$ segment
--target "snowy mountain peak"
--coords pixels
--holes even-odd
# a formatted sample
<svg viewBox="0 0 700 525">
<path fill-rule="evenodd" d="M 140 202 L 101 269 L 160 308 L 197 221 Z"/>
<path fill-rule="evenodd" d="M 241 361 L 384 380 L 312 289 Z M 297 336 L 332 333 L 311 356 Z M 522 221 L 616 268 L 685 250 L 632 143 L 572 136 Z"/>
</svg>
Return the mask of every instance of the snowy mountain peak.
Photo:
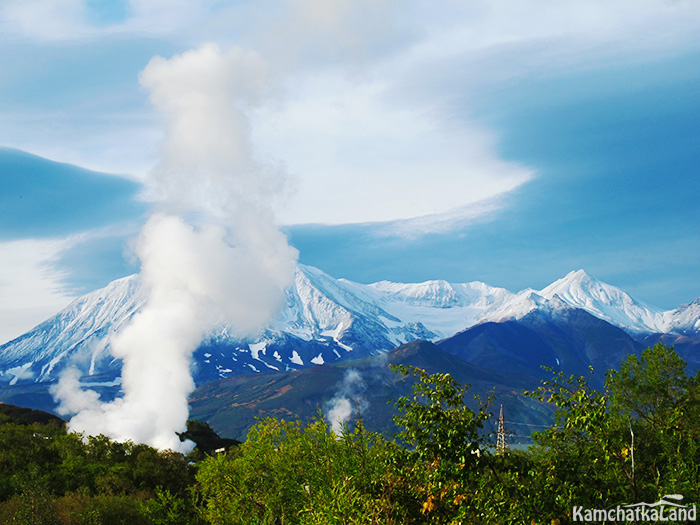
<svg viewBox="0 0 700 525">
<path fill-rule="evenodd" d="M 573 299 L 586 300 L 596 299 L 605 302 L 611 302 L 612 297 L 619 295 L 620 290 L 599 281 L 588 274 L 583 270 L 577 270 L 571 272 L 564 277 L 558 280 L 546 287 L 540 292 L 542 296 L 550 298 L 556 295 Z"/>
<path fill-rule="evenodd" d="M 571 306 L 585 310 L 597 317 L 633 332 L 659 332 L 663 331 L 662 311 L 636 300 L 620 289 L 595 279 L 582 270 L 577 270 L 556 281 L 540 291 L 540 295 L 548 299 L 558 296 L 563 302 Z"/>
<path fill-rule="evenodd" d="M 406 284 L 383 281 L 369 286 L 375 290 L 391 294 L 395 297 L 399 298 L 409 304 L 416 305 L 423 305 L 441 308 L 448 308 L 459 305 L 464 306 L 464 298 L 459 295 L 451 284 L 443 280 L 433 280 L 420 283 L 414 283 Z"/>
<path fill-rule="evenodd" d="M 547 301 L 538 292 L 532 289 L 525 289 L 518 293 L 513 295 L 500 304 L 495 304 L 484 313 L 480 322 L 500 322 L 519 319 L 525 316 L 534 310 L 543 306 Z"/>
<path fill-rule="evenodd" d="M 564 277 L 558 281 L 579 282 L 597 282 L 597 280 L 591 277 L 586 271 L 582 269 L 578 269 L 570 272 Z"/>
<path fill-rule="evenodd" d="M 666 333 L 672 327 L 662 311 L 636 300 L 620 289 L 605 283 L 591 276 L 583 270 L 575 270 L 539 291 L 528 289 L 517 294 L 500 305 L 496 305 L 485 313 L 483 320 L 490 321 L 500 321 L 512 319 L 519 319 L 536 309 L 552 315 L 569 308 L 581 309 L 597 317 L 632 333 Z M 688 326 L 695 312 L 690 312 L 683 326 Z M 678 318 L 678 314 L 670 317 Z"/>
<path fill-rule="evenodd" d="M 677 333 L 685 335 L 692 333 L 700 333 L 700 297 L 689 304 L 683 305 L 673 310 L 663 313 L 665 331 Z"/>
<path fill-rule="evenodd" d="M 393 300 L 399 300 L 404 303 L 416 306 L 424 306 L 434 308 L 472 307 L 485 307 L 496 302 L 501 302 L 503 298 L 514 295 L 505 289 L 492 287 L 478 281 L 466 283 L 451 283 L 444 280 L 431 280 L 419 283 L 400 283 L 384 281 L 366 285 L 367 289 L 381 294 Z"/>
</svg>

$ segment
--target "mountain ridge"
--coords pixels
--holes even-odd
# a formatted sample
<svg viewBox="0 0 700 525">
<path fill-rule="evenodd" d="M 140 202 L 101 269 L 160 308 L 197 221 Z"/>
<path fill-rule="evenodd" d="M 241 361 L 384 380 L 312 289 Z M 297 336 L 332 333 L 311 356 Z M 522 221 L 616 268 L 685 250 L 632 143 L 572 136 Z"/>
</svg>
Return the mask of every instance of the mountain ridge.
<svg viewBox="0 0 700 525">
<path fill-rule="evenodd" d="M 286 291 L 286 306 L 257 337 L 236 339 L 230 326 L 223 324 L 213 330 L 194 353 L 194 374 L 197 383 L 244 373 L 284 371 L 381 353 L 415 340 L 441 341 L 480 324 L 521 320 L 535 312 L 552 317 L 565 316 L 569 309 L 578 309 L 621 329 L 636 339 L 657 335 L 685 337 L 690 345 L 700 338 L 700 300 L 665 312 L 637 301 L 623 291 L 593 278 L 582 270 L 573 271 L 540 291 L 528 289 L 515 293 L 480 282 L 458 283 L 437 280 L 420 283 L 396 283 L 388 281 L 365 284 L 334 278 L 319 269 L 299 264 L 293 285 Z M 113 384 L 119 375 L 120 363 L 109 354 L 109 338 L 135 314 L 144 302 L 137 274 L 111 282 L 105 287 L 80 297 L 63 310 L 20 337 L 0 346 L 0 380 L 12 385 L 21 382 L 43 382 L 55 380 L 62 369 L 68 366 L 78 366 L 87 380 L 98 376 L 105 384 Z"/>
</svg>

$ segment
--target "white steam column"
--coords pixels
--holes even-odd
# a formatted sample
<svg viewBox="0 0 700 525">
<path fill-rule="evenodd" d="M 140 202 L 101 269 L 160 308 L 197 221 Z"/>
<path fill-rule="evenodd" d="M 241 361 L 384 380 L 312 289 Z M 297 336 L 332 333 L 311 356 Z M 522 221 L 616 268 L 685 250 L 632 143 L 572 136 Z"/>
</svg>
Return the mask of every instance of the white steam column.
<svg viewBox="0 0 700 525">
<path fill-rule="evenodd" d="M 249 111 L 264 101 L 271 90 L 266 63 L 258 54 L 238 48 L 224 52 L 210 43 L 167 60 L 156 56 L 141 73 L 140 80 L 166 125 L 161 158 L 149 181 L 148 195 L 161 209 L 148 220 L 135 247 L 141 263 L 141 281 L 146 293 L 146 305 L 110 342 L 112 355 L 123 360 L 122 379 L 123 396 L 109 403 L 101 403 L 96 392 L 80 388 L 78 371 L 69 369 L 53 391 L 63 414 L 75 413 L 68 426 L 71 430 L 145 443 L 160 449 L 187 450 L 193 445 L 181 443 L 176 433 L 184 431 L 188 413 L 187 399 L 195 387 L 190 371 L 192 353 L 215 325 L 227 320 L 240 335 L 256 334 L 283 305 L 285 288 L 292 283 L 297 254 L 275 225 L 272 204 L 284 190 L 284 176 L 277 166 L 258 160 L 252 147 Z"/>
</svg>

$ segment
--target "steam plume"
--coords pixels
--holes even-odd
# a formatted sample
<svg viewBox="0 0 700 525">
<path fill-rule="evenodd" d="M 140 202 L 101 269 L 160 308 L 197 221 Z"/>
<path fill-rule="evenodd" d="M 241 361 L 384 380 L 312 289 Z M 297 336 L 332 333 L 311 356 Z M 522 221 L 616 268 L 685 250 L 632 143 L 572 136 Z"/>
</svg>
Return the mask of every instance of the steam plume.
<svg viewBox="0 0 700 525">
<path fill-rule="evenodd" d="M 187 417 L 187 399 L 194 386 L 190 371 L 190 356 L 210 328 L 227 319 L 239 335 L 254 334 L 284 302 L 284 289 L 292 283 L 297 254 L 275 226 L 273 211 L 276 201 L 285 194 L 285 177 L 279 165 L 259 158 L 252 141 L 250 112 L 272 100 L 280 86 L 272 70 L 286 71 L 287 52 L 273 51 L 274 68 L 258 53 L 238 47 L 223 50 L 210 43 L 171 58 L 154 57 L 140 75 L 140 83 L 149 91 L 150 100 L 163 119 L 165 132 L 161 158 L 148 183 L 149 198 L 159 201 L 161 210 L 148 221 L 138 241 L 137 254 L 141 261 L 141 280 L 146 293 L 146 305 L 111 342 L 111 353 L 123 360 L 122 379 L 123 397 L 103 404 L 95 392 L 81 389 L 77 370 L 68 370 L 53 391 L 63 413 L 77 413 L 68 424 L 73 430 L 148 443 L 159 448 L 186 449 L 174 432 L 184 430 Z M 376 5 L 393 4 L 393 0 L 328 3 L 317 0 L 282 2 L 289 7 L 292 21 L 283 40 L 294 53 L 317 47 L 328 35 L 340 36 L 340 46 L 351 52 L 367 40 L 366 24 L 377 17 L 360 16 Z M 347 405 L 339 399 L 337 422 L 346 421 Z M 346 377 L 346 390 L 359 380 L 359 374 Z M 385 34 L 384 24 L 379 23 L 380 31 L 370 31 L 374 36 Z"/>
<path fill-rule="evenodd" d="M 285 188 L 281 169 L 258 159 L 252 146 L 249 114 L 250 108 L 263 102 L 272 92 L 265 61 L 255 53 L 236 48 L 224 52 L 211 43 L 170 59 L 155 57 L 139 76 L 143 86 L 150 90 L 150 99 L 163 118 L 165 129 L 162 158 L 152 175 L 149 190 L 152 197 L 159 197 L 162 210 L 147 221 L 135 249 L 141 262 L 141 281 L 147 296 L 145 307 L 110 341 L 112 354 L 123 360 L 122 381 L 123 396 L 109 403 L 101 403 L 95 392 L 81 390 L 77 372 L 68 371 L 53 391 L 63 413 L 77 413 L 68 424 L 71 430 L 146 443 L 161 449 L 187 450 L 175 433 L 184 430 L 188 412 L 187 398 L 195 387 L 190 372 L 190 357 L 209 330 L 222 321 L 229 321 L 240 336 L 257 333 L 284 302 L 284 290 L 292 281 L 297 254 L 274 224 L 272 202 Z M 197 227 L 186 223 L 184 216 L 197 221 Z"/>
<path fill-rule="evenodd" d="M 351 416 L 359 410 L 365 410 L 368 404 L 362 395 L 366 387 L 359 371 L 355 369 L 347 370 L 336 394 L 330 401 L 326 416 L 332 430 L 337 436 L 341 435 L 343 426 L 349 421 Z"/>
</svg>

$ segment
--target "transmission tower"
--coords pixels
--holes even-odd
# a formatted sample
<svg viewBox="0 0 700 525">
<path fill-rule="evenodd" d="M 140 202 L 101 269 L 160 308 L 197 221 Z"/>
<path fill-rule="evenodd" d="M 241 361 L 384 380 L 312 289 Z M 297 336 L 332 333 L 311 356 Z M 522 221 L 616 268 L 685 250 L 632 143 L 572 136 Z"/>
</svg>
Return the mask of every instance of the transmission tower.
<svg viewBox="0 0 700 525">
<path fill-rule="evenodd" d="M 497 444 L 496 449 L 497 453 L 501 454 L 505 453 L 508 449 L 506 441 L 506 432 L 505 423 L 503 409 L 503 405 L 501 404 L 497 430 Z"/>
</svg>

